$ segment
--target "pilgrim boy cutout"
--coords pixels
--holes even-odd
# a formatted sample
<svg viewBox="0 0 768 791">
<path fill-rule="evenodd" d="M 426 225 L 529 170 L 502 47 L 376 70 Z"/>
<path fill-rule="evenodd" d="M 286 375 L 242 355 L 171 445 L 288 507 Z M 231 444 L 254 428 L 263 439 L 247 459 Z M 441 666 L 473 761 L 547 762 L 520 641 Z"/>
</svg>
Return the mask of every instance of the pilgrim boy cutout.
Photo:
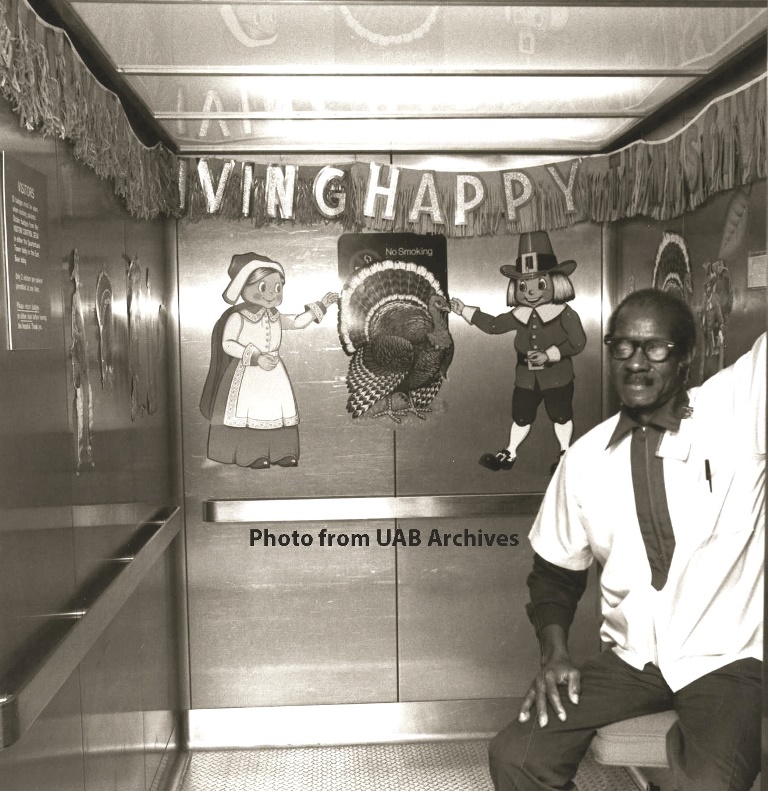
<svg viewBox="0 0 768 791">
<path fill-rule="evenodd" d="M 201 413 L 210 421 L 207 456 L 213 461 L 264 470 L 272 465 L 296 467 L 299 459 L 298 410 L 288 374 L 279 354 L 283 330 L 305 329 L 313 322 L 320 323 L 330 305 L 338 302 L 338 294 L 329 291 L 320 301 L 311 303 L 298 315 L 281 314 L 277 309 L 282 302 L 285 273 L 281 264 L 257 253 L 244 253 L 232 257 L 228 270 L 230 282 L 223 294 L 223 299 L 231 305 L 216 322 L 211 337 L 211 361 L 200 404 Z"/>
<path fill-rule="evenodd" d="M 469 323 L 489 334 L 516 332 L 514 344 L 517 357 L 515 384 L 512 401 L 512 423 L 508 446 L 495 453 L 484 453 L 478 462 L 492 471 L 511 470 L 515 463 L 518 448 L 528 434 L 535 419 L 539 404 L 543 401 L 548 415 L 552 419 L 560 451 L 550 470 L 553 474 L 560 458 L 569 446 L 573 432 L 573 367 L 571 358 L 585 349 L 586 337 L 578 314 L 566 304 L 576 296 L 570 278 L 577 265 L 572 259 L 558 263 L 546 231 L 521 234 L 516 264 L 502 266 L 500 272 L 510 279 L 507 292 L 507 304 L 513 309 L 494 318 L 475 307 L 467 306 L 458 298 L 451 299 L 451 308 Z"/>
</svg>

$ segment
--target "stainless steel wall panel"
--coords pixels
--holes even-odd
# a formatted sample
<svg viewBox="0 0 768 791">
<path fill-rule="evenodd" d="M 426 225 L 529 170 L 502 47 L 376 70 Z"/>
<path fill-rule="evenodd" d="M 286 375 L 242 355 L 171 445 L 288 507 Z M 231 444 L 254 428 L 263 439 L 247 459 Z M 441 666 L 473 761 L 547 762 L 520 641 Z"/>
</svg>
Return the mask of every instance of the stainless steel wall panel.
<svg viewBox="0 0 768 791">
<path fill-rule="evenodd" d="M 151 386 L 155 395 L 152 413 L 144 412 L 141 419 L 133 422 L 131 434 L 132 466 L 134 478 L 134 500 L 165 503 L 177 484 L 172 478 L 174 454 L 171 449 L 172 425 L 175 421 L 178 403 L 170 401 L 170 378 L 177 369 L 176 360 L 171 368 L 169 336 L 177 333 L 177 326 L 169 315 L 169 306 L 175 297 L 175 256 L 169 248 L 167 235 L 161 223 L 152 224 L 127 217 L 124 222 L 125 255 L 138 261 L 149 284 L 148 298 L 143 307 L 146 322 L 153 316 L 155 333 L 150 338 L 149 326 L 147 330 L 148 352 L 151 356 L 147 361 L 151 365 L 145 376 L 152 379 L 146 385 Z"/>
<path fill-rule="evenodd" d="M 526 538 L 533 520 L 528 516 L 460 519 L 403 520 L 399 525 L 404 531 L 417 530 L 422 544 L 398 548 L 398 607 L 399 701 L 411 701 L 522 697 L 539 668 L 539 648 L 523 607 L 528 600 L 526 580 L 531 567 L 532 554 Z M 599 649 L 593 595 L 589 595 L 581 602 L 578 624 L 572 629 L 571 646 L 574 657 L 586 657 Z M 518 546 L 479 545 L 490 536 L 517 535 Z M 429 545 L 435 530 L 437 541 Z"/>
<path fill-rule="evenodd" d="M 334 498 L 533 493 L 538 497 L 549 481 L 549 467 L 558 454 L 553 429 L 543 409 L 513 473 L 495 474 L 477 465 L 480 454 L 507 444 L 514 373 L 512 335 L 492 337 L 479 332 L 455 315 L 449 317 L 457 351 L 447 379 L 425 422 L 409 417 L 399 426 L 388 419 L 353 421 L 345 410 L 348 357 L 340 349 L 334 312 L 319 326 L 284 335 L 282 351 L 300 410 L 301 457 L 297 468 L 254 471 L 206 459 L 207 423 L 197 408 L 209 362 L 211 329 L 227 304 L 220 298 L 229 281 L 225 271 L 233 253 L 252 251 L 273 257 L 286 265 L 285 312 L 340 286 L 336 275 L 338 230 L 324 227 L 295 229 L 285 225 L 255 229 L 245 224 L 215 219 L 200 223 L 179 222 L 180 322 L 192 689 L 193 708 L 300 705 L 512 695 L 529 682 L 537 654 L 520 593 L 531 562 L 524 540 L 511 556 L 465 550 L 370 549 L 370 558 L 346 547 L 333 557 L 335 579 L 328 578 L 328 549 L 291 547 L 248 548 L 248 526 L 206 523 L 205 501 L 266 500 L 321 498 L 332 503 Z M 601 233 L 599 226 L 584 224 L 551 236 L 558 259 L 575 258 L 579 265 L 573 279 L 577 295 L 574 303 L 588 334 L 588 348 L 576 359 L 576 436 L 600 421 Z M 507 280 L 498 269 L 517 255 L 517 237 L 503 236 L 449 241 L 449 293 L 494 314 L 505 312 Z M 450 631 L 451 608 L 441 608 L 441 598 L 451 602 L 457 580 L 469 590 L 470 609 L 461 612 L 462 628 Z M 373 532 L 375 522 L 329 521 L 328 530 Z M 252 525 L 278 532 L 288 527 L 277 512 L 273 520 Z M 487 524 L 480 512 L 465 517 L 465 524 Z M 320 523 L 300 523 L 290 529 L 317 530 Z M 521 648 L 506 650 L 504 640 L 514 643 L 519 634 Z M 469 618 L 475 604 L 488 618 Z M 385 518 L 380 512 L 361 513 L 360 518 Z M 500 583 L 494 590 L 487 587 L 488 574 Z M 509 523 L 529 525 L 532 515 Z M 383 594 L 371 580 L 385 580 Z"/>
<path fill-rule="evenodd" d="M 0 676 L 5 676 L 15 657 L 32 666 L 41 657 L 26 653 L 37 631 L 63 622 L 54 615 L 78 603 L 73 597 L 79 586 L 110 562 L 126 536 L 158 505 L 173 505 L 180 493 L 169 472 L 175 467 L 169 442 L 168 361 L 161 349 L 158 412 L 145 422 L 131 421 L 126 296 L 126 255 L 139 255 L 152 264 L 153 292 L 163 304 L 169 302 L 168 233 L 163 223 L 130 222 L 112 187 L 75 159 L 68 144 L 21 130 L 16 115 L 4 101 L 0 102 L 0 142 L 6 153 L 48 176 L 47 226 L 50 244 L 49 277 L 53 347 L 44 351 L 10 351 L 0 344 L 0 443 L 3 447 L 0 482 Z M 88 789 L 148 789 L 158 766 L 157 751 L 168 744 L 176 723 L 179 695 L 177 633 L 167 628 L 178 589 L 180 542 L 147 587 L 107 633 L 19 742 L 0 752 L 0 787 L 5 791 L 84 791 Z M 71 292 L 70 268 L 73 249 L 79 250 L 81 284 L 91 388 L 93 468 L 78 470 L 70 350 Z M 114 289 L 114 377 L 112 386 L 102 388 L 95 306 L 96 280 L 102 269 L 108 272 Z M 0 693 L 14 692 L 12 688 L 1 686 Z"/>
<path fill-rule="evenodd" d="M 3 347 L 0 351 L 3 374 L 0 378 L 0 402 L 3 406 L 1 419 L 3 452 L 0 456 L 0 500 L 4 509 L 21 510 L 70 504 L 72 449 L 67 420 L 67 394 L 64 386 L 65 362 L 63 350 L 7 351 Z M 59 285 L 58 268 L 52 266 L 50 271 L 52 291 L 56 292 Z M 61 338 L 61 319 L 53 317 L 55 343 Z M 12 527 L 4 517 L 3 523 Z"/>
<path fill-rule="evenodd" d="M 4 631 L 0 646 L 0 676 L 21 661 L 32 661 L 30 651 L 35 658 L 34 645 L 37 635 L 48 627 L 74 595 L 74 560 L 71 528 L 63 528 L 29 531 L 0 531 L 0 578 L 3 590 L 0 626 Z M 34 560 L 34 573 L 30 568 L 30 560 Z M 39 585 L 42 578 L 47 582 L 44 586 Z"/>
<path fill-rule="evenodd" d="M 374 538 L 377 527 L 390 527 L 389 523 L 293 525 L 282 523 L 269 526 L 273 532 L 317 532 L 324 527 L 336 534 L 343 532 L 371 535 L 370 546 L 344 547 L 299 546 L 249 547 L 249 526 L 197 528 L 189 532 L 190 613 L 192 684 L 192 706 L 198 708 L 396 701 L 394 550 L 377 546 Z"/>
<path fill-rule="evenodd" d="M 50 257 L 42 262 L 50 295 L 50 349 L 8 351 L 5 325 L 0 328 L 0 542 L 0 672 L 2 695 L 7 693 L 8 674 L 18 662 L 36 662 L 40 656 L 27 654 L 42 629 L 58 622 L 46 615 L 58 612 L 75 591 L 71 499 L 72 447 L 68 423 L 69 400 L 66 385 L 67 356 L 64 340 L 63 302 L 60 281 L 56 143 L 21 129 L 17 117 L 3 100 L 0 104 L 0 147 L 15 159 L 45 175 L 47 182 L 47 205 L 42 206 L 41 217 L 47 226 Z M 27 741 L 0 753 L 0 787 L 5 791 L 37 791 L 42 788 L 69 791 L 82 790 L 82 731 L 80 719 L 78 679 L 66 684 L 44 712 Z M 5 287 L 0 285 L 0 294 L 5 298 Z"/>
<path fill-rule="evenodd" d="M 82 694 L 85 781 L 85 791 L 140 791 L 145 785 L 144 746 L 144 723 L 142 707 L 142 612 L 138 597 L 134 595 L 96 643 L 80 666 Z"/>
<path fill-rule="evenodd" d="M 22 740 L 0 752 L 0 790 L 9 791 L 84 791 L 83 747 L 83 737 L 80 704 L 80 674 L 73 673 Z"/>
<path fill-rule="evenodd" d="M 183 443 L 180 356 L 179 293 L 177 245 L 177 223 L 166 222 L 164 229 L 165 260 L 167 264 L 166 323 L 168 393 L 169 405 L 169 461 L 172 493 L 174 502 L 179 505 L 182 524 L 186 525 L 184 494 L 184 476 Z M 189 709 L 190 690 L 188 616 L 187 600 L 186 533 L 185 527 L 169 556 L 170 564 L 169 572 L 173 581 L 174 594 L 171 599 L 174 609 L 173 621 L 176 628 L 177 652 L 176 656 L 177 678 L 179 686 L 179 707 L 183 712 Z M 177 738 L 183 738 L 176 728 Z"/>
<path fill-rule="evenodd" d="M 175 573 L 176 556 L 183 548 L 183 536 L 179 534 L 167 551 L 148 574 L 137 593 L 141 614 L 141 649 L 140 653 L 141 695 L 140 701 L 143 720 L 145 775 L 146 788 L 149 788 L 160 766 L 164 752 L 174 731 L 182 705 L 183 685 L 179 677 L 179 655 L 185 650 L 180 644 L 180 628 L 176 601 L 178 579 Z"/>
<path fill-rule="evenodd" d="M 96 569 L 157 506 L 176 503 L 178 495 L 171 439 L 174 420 L 169 400 L 171 367 L 167 350 L 176 326 L 168 327 L 168 306 L 174 295 L 175 259 L 170 256 L 169 232 L 162 222 L 151 223 L 128 219 L 108 183 L 94 181 L 92 173 L 76 162 L 65 148 L 59 157 L 64 187 L 63 205 L 62 258 L 66 264 L 72 249 L 79 250 L 81 294 L 85 314 L 93 408 L 92 440 L 94 467 L 72 478 L 78 570 Z M 174 627 L 176 601 L 182 590 L 177 570 L 182 544 L 178 540 L 84 661 L 80 671 L 83 678 L 83 730 L 85 742 L 85 789 L 113 788 L 120 791 L 140 791 L 151 786 L 175 726 L 181 701 L 179 632 Z M 96 281 L 102 270 L 109 276 L 113 291 L 113 381 L 102 385 L 95 307 Z M 136 296 L 141 308 L 141 367 L 133 370 L 129 347 L 127 267 L 132 258 L 141 266 L 142 281 L 150 287 Z M 132 374 L 138 375 L 140 411 L 132 410 Z M 146 407 L 150 383 L 154 397 L 151 410 Z"/>
</svg>

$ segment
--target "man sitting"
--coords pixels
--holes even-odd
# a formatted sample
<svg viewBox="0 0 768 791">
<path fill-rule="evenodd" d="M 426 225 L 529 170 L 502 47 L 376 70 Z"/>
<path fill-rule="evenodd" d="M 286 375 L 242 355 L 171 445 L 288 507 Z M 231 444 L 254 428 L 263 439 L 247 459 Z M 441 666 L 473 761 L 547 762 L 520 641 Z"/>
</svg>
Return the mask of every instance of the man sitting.
<svg viewBox="0 0 768 791">
<path fill-rule="evenodd" d="M 748 791 L 760 768 L 760 740 L 763 606 L 766 340 L 763 334 L 746 355 L 696 389 L 685 388 L 695 344 L 695 321 L 687 305 L 672 295 L 650 289 L 631 293 L 611 315 L 605 341 L 609 349 L 611 376 L 622 405 L 619 413 L 588 432 L 567 451 L 551 483 L 529 536 L 535 554 L 527 610 L 541 644 L 542 665 L 524 700 L 518 717 L 490 743 L 490 770 L 497 791 L 539 791 L 575 788 L 572 780 L 597 728 L 624 719 L 674 708 L 679 718 L 667 736 L 667 751 L 678 791 Z M 601 568 L 601 639 L 611 646 L 577 670 L 568 655 L 567 636 L 589 567 L 595 559 Z"/>
</svg>

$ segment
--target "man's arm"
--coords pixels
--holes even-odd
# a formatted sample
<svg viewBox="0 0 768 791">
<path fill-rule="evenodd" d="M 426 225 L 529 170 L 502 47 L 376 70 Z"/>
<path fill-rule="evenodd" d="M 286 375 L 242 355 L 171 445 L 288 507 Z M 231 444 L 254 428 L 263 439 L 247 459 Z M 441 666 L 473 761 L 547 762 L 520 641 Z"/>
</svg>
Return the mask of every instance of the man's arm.
<svg viewBox="0 0 768 791">
<path fill-rule="evenodd" d="M 534 552 L 533 568 L 527 580 L 531 601 L 525 606 L 528 616 L 535 629 L 538 637 L 543 628 L 551 624 L 559 624 L 567 636 L 576 611 L 577 604 L 584 592 L 587 582 L 587 570 L 575 571 L 563 568 L 549 562 Z"/>
<path fill-rule="evenodd" d="M 529 719 L 531 709 L 535 703 L 540 727 L 544 727 L 548 721 L 547 700 L 551 705 L 560 719 L 564 720 L 566 716 L 557 687 L 561 684 L 567 684 L 569 699 L 576 705 L 580 691 L 580 676 L 570 659 L 567 646 L 567 637 L 579 601 L 586 587 L 587 570 L 576 571 L 556 566 L 535 553 L 533 569 L 528 578 L 530 602 L 525 608 L 535 629 L 541 648 L 541 669 L 531 686 L 521 708 L 519 718 L 522 723 Z"/>
</svg>

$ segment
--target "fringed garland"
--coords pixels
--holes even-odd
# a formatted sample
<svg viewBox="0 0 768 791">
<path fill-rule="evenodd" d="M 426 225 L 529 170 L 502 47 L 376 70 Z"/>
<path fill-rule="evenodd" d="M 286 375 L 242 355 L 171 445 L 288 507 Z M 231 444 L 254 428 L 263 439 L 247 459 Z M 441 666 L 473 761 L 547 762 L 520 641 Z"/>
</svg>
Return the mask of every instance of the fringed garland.
<svg viewBox="0 0 768 791">
<path fill-rule="evenodd" d="M 466 237 L 562 228 L 581 221 L 610 222 L 641 215 L 664 221 L 692 211 L 714 194 L 766 178 L 766 83 L 765 74 L 732 93 L 715 100 L 681 130 L 667 140 L 634 143 L 612 154 L 589 156 L 579 160 L 572 192 L 572 206 L 567 205 L 565 193 L 555 178 L 567 185 L 570 162 L 524 169 L 524 174 L 534 186 L 530 199 L 509 215 L 503 171 L 466 174 L 482 183 L 483 200 L 476 208 L 467 211 L 464 223 L 456 222 L 458 174 L 400 168 L 392 216 L 386 216 L 386 201 L 383 195 L 375 200 L 373 217 L 364 213 L 371 175 L 370 164 L 361 162 L 339 167 L 344 173 L 340 189 L 346 200 L 344 212 L 332 220 L 323 216 L 316 204 L 311 187 L 318 168 L 301 167 L 297 176 L 292 217 L 268 216 L 266 165 L 253 165 L 254 179 L 248 214 L 242 212 L 242 181 L 238 173 L 247 163 L 241 163 L 231 175 L 221 204 L 214 212 L 207 206 L 194 160 L 188 160 L 183 215 L 195 220 L 208 215 L 234 219 L 248 217 L 258 226 L 275 222 L 289 222 L 304 225 L 333 221 L 342 223 L 345 229 L 395 232 L 442 233 L 450 237 Z M 413 208 L 426 172 L 434 183 L 434 195 L 424 197 L 412 220 Z M 207 158 L 214 184 L 218 184 L 222 163 Z M 381 167 L 380 186 L 383 191 L 390 175 Z"/>
<path fill-rule="evenodd" d="M 697 208 L 713 194 L 766 178 L 766 92 L 764 75 L 735 92 L 715 100 L 681 131 L 665 141 L 635 143 L 613 154 L 581 158 L 573 193 L 573 206 L 567 208 L 564 193 L 544 167 L 525 169 L 534 186 L 530 201 L 509 212 L 502 172 L 469 173 L 483 184 L 483 203 L 467 213 L 463 223 L 456 222 L 456 174 L 434 173 L 436 212 L 413 210 L 423 172 L 401 168 L 393 216 L 385 218 L 385 200 L 377 199 L 373 217 L 364 214 L 370 171 L 362 162 L 344 168 L 338 193 L 345 202 L 344 210 L 335 217 L 326 217 L 317 206 L 313 190 L 317 168 L 302 167 L 296 180 L 292 215 L 287 219 L 267 213 L 267 183 L 263 167 L 255 167 L 246 213 L 242 195 L 244 162 L 234 168 L 217 210 L 213 213 L 191 160 L 185 184 L 179 178 L 181 160 L 161 144 L 148 149 L 134 134 L 117 97 L 99 84 L 80 59 L 66 34 L 40 20 L 24 0 L 0 0 L 0 92 L 11 104 L 26 128 L 71 141 L 75 156 L 103 178 L 110 178 L 132 216 L 147 219 L 163 214 L 198 219 L 211 215 L 234 219 L 249 218 L 257 227 L 277 221 L 308 225 L 338 221 L 347 230 L 438 232 L 455 238 L 560 228 L 581 221 L 605 222 L 642 215 L 659 220 L 670 219 Z M 208 167 L 216 184 L 222 162 L 210 158 Z"/>
<path fill-rule="evenodd" d="M 127 209 L 132 216 L 144 219 L 178 214 L 177 158 L 161 144 L 148 148 L 140 142 L 131 128 L 118 98 L 99 83 L 82 62 L 65 32 L 41 21 L 24 0 L 0 0 L 0 92 L 11 104 L 25 128 L 70 141 L 76 158 L 95 171 L 101 178 L 113 180 L 115 192 L 124 199 Z"/>
</svg>

